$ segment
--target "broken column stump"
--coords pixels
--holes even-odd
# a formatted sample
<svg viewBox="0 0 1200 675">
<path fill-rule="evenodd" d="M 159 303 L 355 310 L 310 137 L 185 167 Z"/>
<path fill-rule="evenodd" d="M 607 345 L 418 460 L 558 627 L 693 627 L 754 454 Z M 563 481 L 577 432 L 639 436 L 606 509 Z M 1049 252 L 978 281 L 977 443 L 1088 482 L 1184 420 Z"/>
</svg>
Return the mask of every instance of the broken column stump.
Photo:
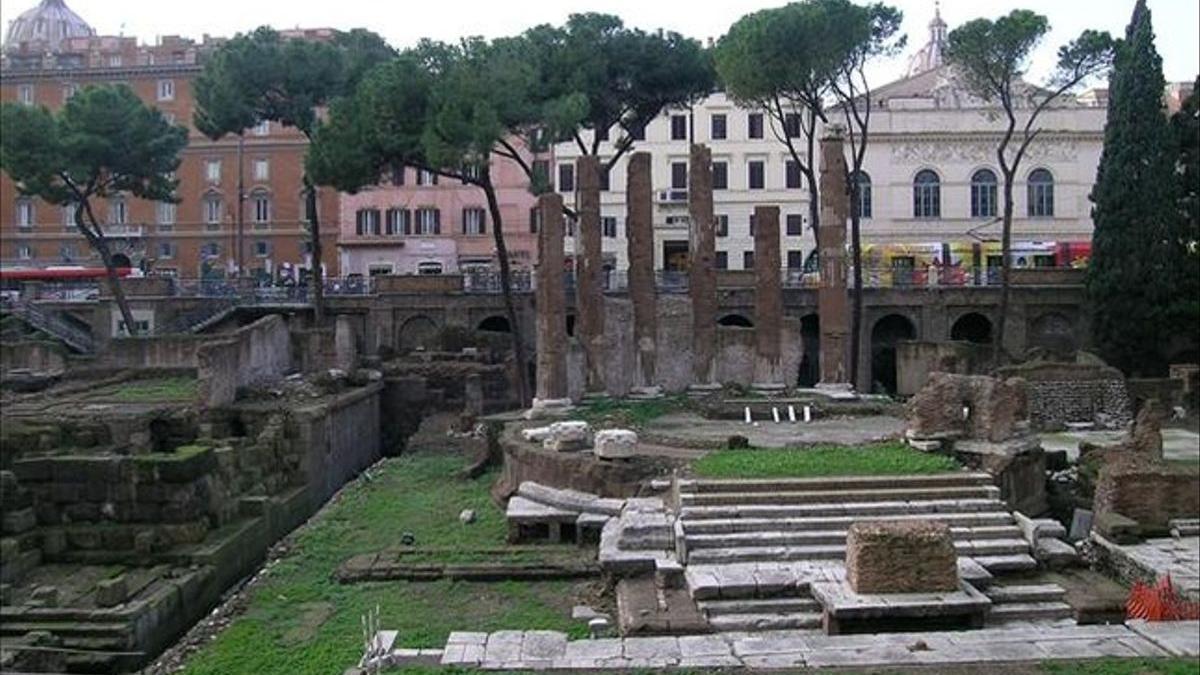
<svg viewBox="0 0 1200 675">
<path fill-rule="evenodd" d="M 845 563 L 848 583 L 855 592 L 865 594 L 946 592 L 959 591 L 957 557 L 949 529 L 945 524 L 932 521 L 911 521 L 907 522 L 860 522 L 852 524 L 848 531 Z"/>
</svg>

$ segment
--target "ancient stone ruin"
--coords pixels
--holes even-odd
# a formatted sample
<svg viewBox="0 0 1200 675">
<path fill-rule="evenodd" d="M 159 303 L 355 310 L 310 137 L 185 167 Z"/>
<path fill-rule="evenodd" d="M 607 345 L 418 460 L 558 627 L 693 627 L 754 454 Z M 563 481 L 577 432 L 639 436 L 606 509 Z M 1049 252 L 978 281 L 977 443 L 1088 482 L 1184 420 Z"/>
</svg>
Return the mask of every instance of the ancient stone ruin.
<svg viewBox="0 0 1200 675">
<path fill-rule="evenodd" d="M 1015 378 L 1004 380 L 987 376 L 973 376 L 934 372 L 930 374 L 925 386 L 908 403 L 909 437 L 916 439 L 960 438 L 999 442 L 1008 440 L 1028 431 L 1028 424 L 1021 424 L 1028 419 L 1025 381 Z"/>
<path fill-rule="evenodd" d="M 847 538 L 846 560 L 847 582 L 855 592 L 864 594 L 943 592 L 957 591 L 959 586 L 957 557 L 949 529 L 944 523 L 931 520 L 904 522 L 857 522 L 851 525 Z"/>
</svg>

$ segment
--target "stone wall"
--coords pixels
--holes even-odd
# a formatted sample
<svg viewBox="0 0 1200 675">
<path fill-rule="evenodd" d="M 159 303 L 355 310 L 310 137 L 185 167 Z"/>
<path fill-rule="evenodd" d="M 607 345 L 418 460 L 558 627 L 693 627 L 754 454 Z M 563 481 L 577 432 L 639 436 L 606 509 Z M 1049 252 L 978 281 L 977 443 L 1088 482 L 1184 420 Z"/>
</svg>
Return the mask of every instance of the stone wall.
<svg viewBox="0 0 1200 675">
<path fill-rule="evenodd" d="M 1124 377 L 1119 370 L 1102 364 L 1085 363 L 1036 362 L 1000 369 L 999 373 L 1024 378 L 1028 382 L 1030 419 L 1033 428 L 1041 430 L 1061 429 L 1068 422 L 1091 422 L 1102 428 L 1117 429 L 1124 428 L 1132 419 L 1133 412 Z"/>
<path fill-rule="evenodd" d="M 173 335 L 112 338 L 101 352 L 97 365 L 115 368 L 146 369 L 167 369 L 194 368 L 198 366 L 197 352 L 200 345 L 211 337 L 187 334 Z"/>
<path fill-rule="evenodd" d="M 386 294 L 416 294 L 439 293 L 457 293 L 463 291 L 463 275 L 447 274 L 443 275 L 383 275 L 371 277 L 375 293 Z"/>
<path fill-rule="evenodd" d="M 911 396 L 924 386 L 930 372 L 944 372 L 958 374 L 981 374 L 983 365 L 987 355 L 988 347 L 963 341 L 900 341 L 896 348 L 897 394 L 901 396 Z"/>
<path fill-rule="evenodd" d="M 957 557 L 949 528 L 945 524 L 931 520 L 906 522 L 856 522 L 850 526 L 847 537 L 845 565 L 848 585 L 856 592 L 862 594 L 917 593 L 949 592 L 959 590 Z"/>
<path fill-rule="evenodd" d="M 59 343 L 46 341 L 32 340 L 22 340 L 0 343 L 0 373 L 7 373 L 12 370 L 23 369 L 32 371 L 51 372 L 60 372 L 66 369 L 67 361 L 65 350 Z"/>
<path fill-rule="evenodd" d="M 341 395 L 318 406 L 300 408 L 293 411 L 290 423 L 294 431 L 295 443 L 305 450 L 300 467 L 306 479 L 310 494 L 316 505 L 322 504 L 344 484 L 380 458 L 380 393 L 383 387 L 382 383 L 375 382 Z"/>
<path fill-rule="evenodd" d="M 269 315 L 237 330 L 230 337 L 206 341 L 197 351 L 197 361 L 200 397 L 204 405 L 212 408 L 233 403 L 238 388 L 279 378 L 293 368 L 292 344 L 286 321 L 279 315 Z"/>
<path fill-rule="evenodd" d="M 1095 494 L 1094 509 L 1097 514 L 1116 513 L 1136 521 L 1143 537 L 1167 533 L 1167 524 L 1171 519 L 1200 517 L 1200 477 L 1193 467 L 1183 467 L 1131 457 L 1115 457 L 1108 460 L 1101 470 Z"/>
</svg>

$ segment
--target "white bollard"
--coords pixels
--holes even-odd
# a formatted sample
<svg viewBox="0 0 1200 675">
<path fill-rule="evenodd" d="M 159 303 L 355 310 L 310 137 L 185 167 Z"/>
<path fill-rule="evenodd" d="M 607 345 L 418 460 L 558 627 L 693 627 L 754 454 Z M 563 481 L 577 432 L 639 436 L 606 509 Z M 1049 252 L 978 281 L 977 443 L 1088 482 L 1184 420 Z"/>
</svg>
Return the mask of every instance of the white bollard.
<svg viewBox="0 0 1200 675">
<path fill-rule="evenodd" d="M 789 421 L 792 423 L 796 423 L 797 419 L 794 405 L 788 405 L 788 411 Z"/>
<path fill-rule="evenodd" d="M 812 421 L 811 408 L 809 405 L 805 405 L 803 410 L 804 420 L 805 423 L 809 423 Z"/>
<path fill-rule="evenodd" d="M 780 413 L 778 407 L 773 407 L 772 410 L 774 423 L 779 424 L 781 421 Z"/>
<path fill-rule="evenodd" d="M 746 424 L 752 424 L 752 418 L 750 409 L 747 405 L 744 410 L 744 419 Z"/>
</svg>

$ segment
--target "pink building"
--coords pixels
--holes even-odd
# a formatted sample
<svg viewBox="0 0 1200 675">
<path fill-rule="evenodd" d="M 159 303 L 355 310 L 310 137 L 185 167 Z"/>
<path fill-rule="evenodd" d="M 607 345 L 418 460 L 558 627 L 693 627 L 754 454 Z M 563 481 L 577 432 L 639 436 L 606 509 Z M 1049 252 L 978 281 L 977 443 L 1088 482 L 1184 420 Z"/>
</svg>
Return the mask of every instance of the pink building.
<svg viewBox="0 0 1200 675">
<path fill-rule="evenodd" d="M 354 195 L 342 194 L 340 200 L 339 260 L 343 274 L 379 275 L 444 274 L 498 269 L 492 221 L 483 189 L 410 168 L 394 172 L 387 182 Z M 536 256 L 536 234 L 531 231 L 530 215 L 535 203 L 526 174 L 514 161 L 493 157 L 491 170 L 497 193 L 510 262 L 515 270 L 531 270 Z"/>
</svg>

